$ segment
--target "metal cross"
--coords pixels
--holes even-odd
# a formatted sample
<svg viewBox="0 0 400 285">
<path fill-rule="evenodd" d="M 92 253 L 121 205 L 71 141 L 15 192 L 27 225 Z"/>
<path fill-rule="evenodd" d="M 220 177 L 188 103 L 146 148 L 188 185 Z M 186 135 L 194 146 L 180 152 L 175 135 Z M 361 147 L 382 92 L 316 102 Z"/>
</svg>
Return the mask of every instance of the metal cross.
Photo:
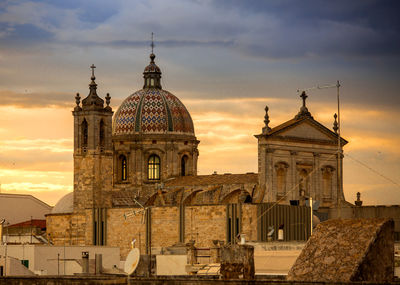
<svg viewBox="0 0 400 285">
<path fill-rule="evenodd" d="M 153 37 L 154 33 L 152 31 L 151 36 L 151 42 L 152 54 L 153 52 L 154 46 L 154 42 Z"/>
<path fill-rule="evenodd" d="M 94 70 L 96 67 L 93 63 L 90 67 L 92 70 L 92 77 L 94 77 Z"/>
</svg>

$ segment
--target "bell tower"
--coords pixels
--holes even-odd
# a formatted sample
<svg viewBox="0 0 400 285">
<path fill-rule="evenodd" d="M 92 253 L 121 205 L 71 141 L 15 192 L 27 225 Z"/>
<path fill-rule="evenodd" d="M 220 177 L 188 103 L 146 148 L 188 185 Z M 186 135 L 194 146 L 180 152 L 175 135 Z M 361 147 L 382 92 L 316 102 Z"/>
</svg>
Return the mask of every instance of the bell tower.
<svg viewBox="0 0 400 285">
<path fill-rule="evenodd" d="M 97 95 L 97 85 L 95 81 L 94 69 L 96 68 L 93 64 L 90 68 L 92 69 L 91 81 L 89 85 L 89 95 L 81 101 L 79 93 L 76 94 L 76 105 L 73 111 L 74 125 L 74 212 L 81 212 L 87 209 L 93 209 L 106 208 L 111 206 L 110 194 L 112 187 L 112 150 L 112 118 L 113 112 L 110 106 L 110 96 L 107 92 L 105 99 L 106 106 L 104 106 L 104 100 Z"/>
</svg>

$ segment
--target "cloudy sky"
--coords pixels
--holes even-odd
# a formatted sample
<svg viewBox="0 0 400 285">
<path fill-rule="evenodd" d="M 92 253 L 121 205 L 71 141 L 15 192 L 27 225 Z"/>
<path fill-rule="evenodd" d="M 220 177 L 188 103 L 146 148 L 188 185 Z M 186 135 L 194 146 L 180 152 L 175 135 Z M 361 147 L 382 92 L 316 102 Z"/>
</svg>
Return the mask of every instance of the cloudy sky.
<svg viewBox="0 0 400 285">
<path fill-rule="evenodd" d="M 295 1 L 176 0 L 118 1 L 49 0 L 37 1 L 2 0 L 0 4 L 0 172 L 1 193 L 30 193 L 52 205 L 62 196 L 72 190 L 72 114 L 75 93 L 87 94 L 91 63 L 95 64 L 100 96 L 110 92 L 114 110 L 129 95 L 143 86 L 142 73 L 149 60 L 151 31 L 155 34 L 156 61 L 163 71 L 163 87 L 178 96 L 187 107 L 194 120 L 196 135 L 200 141 L 199 174 L 257 171 L 257 144 L 253 135 L 261 132 L 265 105 L 269 106 L 272 127 L 292 118 L 297 113 L 301 103 L 297 89 L 341 82 L 341 100 L 342 134 L 350 143 L 345 147 L 344 182 L 345 197 L 354 202 L 356 192 L 360 191 L 365 204 L 400 204 L 400 22 L 398 1 L 315 1 L 311 0 Z M 330 128 L 337 108 L 335 89 L 309 91 L 308 106 L 315 119 Z"/>
</svg>

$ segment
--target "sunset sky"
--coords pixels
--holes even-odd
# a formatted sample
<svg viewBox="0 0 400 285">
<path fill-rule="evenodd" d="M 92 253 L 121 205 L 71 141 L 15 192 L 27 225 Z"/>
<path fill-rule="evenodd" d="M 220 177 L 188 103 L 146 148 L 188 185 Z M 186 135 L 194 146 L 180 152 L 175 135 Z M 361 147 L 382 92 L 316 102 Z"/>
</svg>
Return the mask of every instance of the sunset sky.
<svg viewBox="0 0 400 285">
<path fill-rule="evenodd" d="M 253 135 L 261 133 L 265 105 L 269 105 L 271 126 L 276 126 L 294 117 L 302 104 L 296 89 L 341 82 L 342 136 L 350 142 L 345 148 L 344 171 L 344 188 L 346 199 L 352 203 L 358 190 L 365 204 L 400 204 L 400 30 L 400 1 L 307 1 L 257 1 L 213 0 L 86 1 L 78 0 L 0 1 L 0 180 L 2 193 L 29 193 L 52 205 L 72 189 L 73 175 L 72 147 L 74 95 L 79 91 L 82 97 L 87 96 L 91 63 L 95 64 L 99 96 L 104 97 L 109 91 L 114 112 L 124 98 L 143 87 L 142 71 L 149 61 L 151 32 L 155 34 L 156 63 L 162 69 L 162 87 L 179 97 L 191 114 L 200 143 L 199 174 L 252 172 L 257 172 L 257 140 Z M 335 88 L 308 92 L 307 106 L 316 120 L 331 128 L 334 114 L 337 110 Z"/>
</svg>

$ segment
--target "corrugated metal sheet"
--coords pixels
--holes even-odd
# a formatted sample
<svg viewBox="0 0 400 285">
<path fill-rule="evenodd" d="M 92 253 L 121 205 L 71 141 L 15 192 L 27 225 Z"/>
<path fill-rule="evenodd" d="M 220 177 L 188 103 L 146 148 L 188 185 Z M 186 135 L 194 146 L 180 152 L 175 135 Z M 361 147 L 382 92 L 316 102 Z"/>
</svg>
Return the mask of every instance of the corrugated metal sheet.
<svg viewBox="0 0 400 285">
<path fill-rule="evenodd" d="M 304 206 L 281 205 L 272 203 L 265 203 L 257 205 L 257 233 L 258 241 L 268 241 L 268 232 L 273 228 L 272 240 L 278 240 L 278 231 L 281 226 L 284 232 L 284 240 L 288 241 L 307 240 L 311 233 L 311 208 Z"/>
</svg>

